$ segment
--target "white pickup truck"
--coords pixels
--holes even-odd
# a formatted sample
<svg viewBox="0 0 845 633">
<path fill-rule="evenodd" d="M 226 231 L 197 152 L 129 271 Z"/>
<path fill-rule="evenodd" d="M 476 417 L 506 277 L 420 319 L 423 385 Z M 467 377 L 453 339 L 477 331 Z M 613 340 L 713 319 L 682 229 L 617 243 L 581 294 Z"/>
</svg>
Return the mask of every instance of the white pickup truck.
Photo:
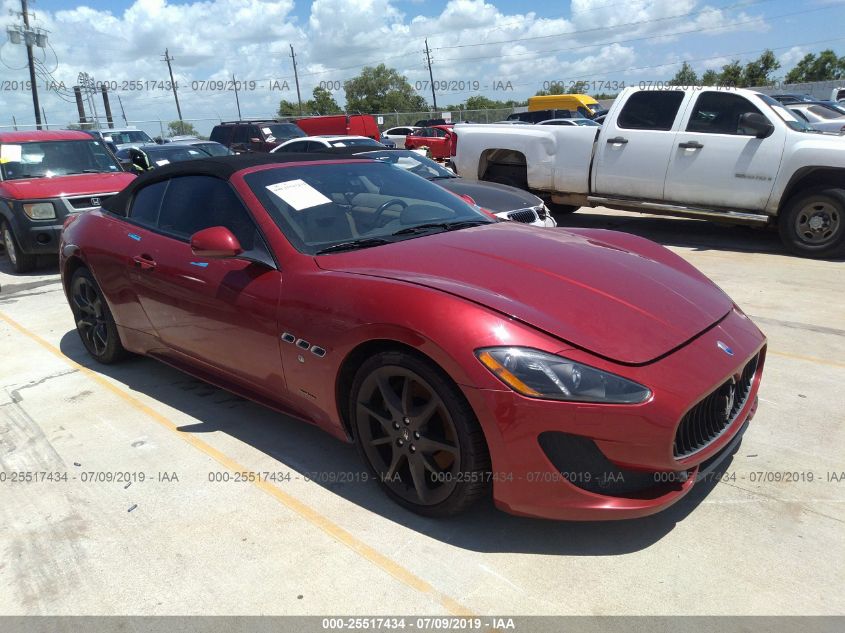
<svg viewBox="0 0 845 633">
<path fill-rule="evenodd" d="M 458 140 L 454 166 L 461 177 L 505 183 L 529 190 L 545 198 L 553 213 L 569 213 L 583 206 L 602 206 L 630 211 L 699 218 L 731 223 L 763 226 L 776 224 L 785 245 L 797 254 L 812 257 L 845 256 L 845 136 L 818 133 L 772 98 L 750 90 L 697 87 L 693 88 L 626 89 L 615 99 L 602 127 L 463 124 L 455 127 Z"/>
</svg>

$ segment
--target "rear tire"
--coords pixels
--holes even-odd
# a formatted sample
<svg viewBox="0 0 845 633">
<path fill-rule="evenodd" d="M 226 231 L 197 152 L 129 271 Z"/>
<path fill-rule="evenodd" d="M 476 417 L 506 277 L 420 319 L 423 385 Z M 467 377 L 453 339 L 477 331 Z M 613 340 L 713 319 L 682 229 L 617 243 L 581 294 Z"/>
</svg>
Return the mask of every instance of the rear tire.
<svg viewBox="0 0 845 633">
<path fill-rule="evenodd" d="M 452 516 L 462 512 L 480 497 L 488 493 L 490 460 L 483 432 L 472 409 L 452 381 L 428 361 L 413 354 L 399 351 L 385 351 L 370 357 L 356 372 L 350 393 L 349 410 L 357 447 L 364 460 L 389 496 L 400 505 L 419 514 L 434 517 Z"/>
<path fill-rule="evenodd" d="M 781 211 L 778 220 L 778 228 L 781 239 L 785 246 L 794 253 L 805 257 L 821 258 L 845 254 L 845 190 L 827 186 L 823 186 L 802 191 L 790 199 Z"/>
<path fill-rule="evenodd" d="M 116 325 L 107 303 L 93 276 L 87 268 L 78 268 L 71 278 L 69 301 L 80 337 L 85 348 L 94 359 L 103 364 L 112 364 L 124 358 L 127 354 L 120 340 Z"/>
<path fill-rule="evenodd" d="M 1 227 L 3 244 L 9 259 L 15 272 L 20 274 L 31 271 L 36 267 L 37 259 L 37 255 L 27 254 L 22 251 L 8 221 L 4 220 Z"/>
</svg>

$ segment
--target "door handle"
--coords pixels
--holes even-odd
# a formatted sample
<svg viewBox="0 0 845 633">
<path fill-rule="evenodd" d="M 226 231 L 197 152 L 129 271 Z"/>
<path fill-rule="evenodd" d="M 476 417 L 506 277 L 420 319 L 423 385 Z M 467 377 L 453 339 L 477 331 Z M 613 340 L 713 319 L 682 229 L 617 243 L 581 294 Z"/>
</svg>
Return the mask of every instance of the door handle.
<svg viewBox="0 0 845 633">
<path fill-rule="evenodd" d="M 136 256 L 133 260 L 135 268 L 146 271 L 152 271 L 155 269 L 156 265 L 155 261 L 149 256 L 141 255 L 143 256 Z"/>
<path fill-rule="evenodd" d="M 700 149 L 704 147 L 703 144 L 696 141 L 690 141 L 686 142 L 679 143 L 678 147 L 685 149 Z"/>
<path fill-rule="evenodd" d="M 610 138 L 605 141 L 609 144 L 626 144 L 628 143 L 628 139 L 621 137 L 617 136 L 617 137 Z"/>
</svg>

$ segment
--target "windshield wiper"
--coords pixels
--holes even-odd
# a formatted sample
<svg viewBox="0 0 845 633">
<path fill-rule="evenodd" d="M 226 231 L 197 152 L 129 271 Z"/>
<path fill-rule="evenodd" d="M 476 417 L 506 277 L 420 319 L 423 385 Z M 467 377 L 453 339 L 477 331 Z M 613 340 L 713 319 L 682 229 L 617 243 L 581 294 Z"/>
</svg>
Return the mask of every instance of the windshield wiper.
<svg viewBox="0 0 845 633">
<path fill-rule="evenodd" d="M 391 243 L 391 241 L 383 238 L 364 238 L 338 243 L 324 248 L 316 252 L 317 255 L 325 254 L 333 252 L 337 252 L 377 246 Z"/>
<path fill-rule="evenodd" d="M 428 231 L 434 229 L 441 229 L 445 231 L 457 230 L 474 226 L 491 223 L 487 220 L 482 220 L 469 220 L 454 222 L 428 223 L 405 228 L 395 232 L 391 235 L 397 236 L 411 234 Z"/>
<path fill-rule="evenodd" d="M 429 180 L 450 179 L 456 178 L 459 176 L 453 175 L 438 175 L 430 178 L 429 179 Z"/>
<path fill-rule="evenodd" d="M 89 169 L 83 169 L 85 170 L 73 171 L 66 172 L 60 175 L 72 175 L 92 173 L 111 173 L 107 170 Z"/>
</svg>

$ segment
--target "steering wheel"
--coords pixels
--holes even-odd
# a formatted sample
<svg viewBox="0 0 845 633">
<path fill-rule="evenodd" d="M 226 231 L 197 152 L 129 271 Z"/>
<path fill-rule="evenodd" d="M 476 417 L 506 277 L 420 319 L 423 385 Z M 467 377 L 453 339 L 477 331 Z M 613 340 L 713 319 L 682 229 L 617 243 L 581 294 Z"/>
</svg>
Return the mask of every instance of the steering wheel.
<svg viewBox="0 0 845 633">
<path fill-rule="evenodd" d="M 407 208 L 407 203 L 400 199 L 391 199 L 379 206 L 376 210 L 374 214 L 372 222 L 373 226 L 379 226 L 379 222 L 382 216 L 386 209 L 395 204 L 397 205 L 401 205 L 402 209 Z"/>
</svg>

